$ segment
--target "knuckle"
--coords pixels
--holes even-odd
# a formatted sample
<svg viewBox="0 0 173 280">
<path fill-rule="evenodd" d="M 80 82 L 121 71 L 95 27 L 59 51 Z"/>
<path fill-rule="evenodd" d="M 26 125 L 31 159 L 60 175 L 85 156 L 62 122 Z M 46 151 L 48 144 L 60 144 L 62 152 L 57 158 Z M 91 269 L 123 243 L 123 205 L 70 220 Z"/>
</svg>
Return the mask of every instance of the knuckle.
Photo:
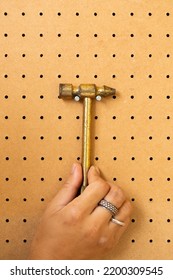
<svg viewBox="0 0 173 280">
<path fill-rule="evenodd" d="M 72 205 L 68 214 L 68 223 L 73 225 L 78 223 L 79 222 L 80 222 L 82 217 L 81 212 L 76 205 L 73 205 L 73 207 Z"/>
<path fill-rule="evenodd" d="M 112 249 L 113 245 L 113 238 L 111 238 L 108 236 L 103 235 L 103 236 L 100 237 L 98 241 L 98 243 L 99 247 L 103 248 L 103 249 L 108 251 Z"/>
<path fill-rule="evenodd" d="M 104 191 L 104 192 L 108 193 L 110 189 L 110 185 L 105 181 L 101 178 L 100 178 L 94 183 L 95 187 L 99 188 L 99 189 Z"/>
<path fill-rule="evenodd" d="M 71 186 L 71 182 L 69 180 L 65 180 L 67 181 L 65 182 L 63 187 L 66 188 L 72 187 Z"/>
<path fill-rule="evenodd" d="M 122 205 L 125 200 L 125 196 L 123 191 L 122 190 L 122 189 L 115 187 L 111 187 L 111 189 L 109 193 L 109 196 L 112 203 L 116 205 L 117 208 L 118 206 L 118 208 Z"/>
<path fill-rule="evenodd" d="M 110 189 L 110 186 L 107 182 L 100 178 L 98 182 L 99 182 L 100 187 L 101 187 L 108 190 Z"/>
<path fill-rule="evenodd" d="M 124 200 L 125 198 L 125 197 L 124 193 L 122 189 L 118 187 L 115 191 L 115 196 L 119 198 L 119 200 Z"/>
</svg>

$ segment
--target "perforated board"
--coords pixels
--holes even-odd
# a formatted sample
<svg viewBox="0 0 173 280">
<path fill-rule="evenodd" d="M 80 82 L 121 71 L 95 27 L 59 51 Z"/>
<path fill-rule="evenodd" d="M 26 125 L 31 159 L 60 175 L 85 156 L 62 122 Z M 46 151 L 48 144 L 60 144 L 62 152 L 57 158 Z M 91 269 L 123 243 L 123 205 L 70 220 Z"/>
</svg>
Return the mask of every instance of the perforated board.
<svg viewBox="0 0 173 280">
<path fill-rule="evenodd" d="M 35 228 L 47 204 L 63 184 L 74 161 L 81 161 L 83 104 L 72 101 L 62 101 L 57 98 L 59 83 L 71 83 L 75 85 L 82 83 L 95 83 L 99 86 L 104 84 L 117 88 L 117 96 L 95 103 L 93 110 L 92 163 L 97 165 L 106 179 L 113 181 L 125 190 L 134 207 L 131 224 L 121 240 L 116 250 L 109 258 L 116 259 L 171 259 L 173 255 L 173 193 L 172 176 L 173 164 L 172 133 L 173 121 L 172 117 L 173 61 L 172 47 L 173 43 L 173 6 L 170 0 L 139 1 L 135 0 L 102 0 L 88 1 L 66 0 L 62 1 L 40 0 L 35 1 L 17 0 L 0 0 L 0 138 L 1 142 L 0 157 L 0 259 L 26 259 Z"/>
</svg>

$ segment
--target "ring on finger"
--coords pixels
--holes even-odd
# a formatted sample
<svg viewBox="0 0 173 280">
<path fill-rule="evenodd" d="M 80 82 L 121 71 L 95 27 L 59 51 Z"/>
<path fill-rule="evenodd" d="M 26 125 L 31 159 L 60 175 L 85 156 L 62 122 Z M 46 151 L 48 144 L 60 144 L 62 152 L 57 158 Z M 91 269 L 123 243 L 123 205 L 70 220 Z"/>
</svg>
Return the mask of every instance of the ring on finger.
<svg viewBox="0 0 173 280">
<path fill-rule="evenodd" d="M 111 222 L 112 222 L 116 224 L 121 226 L 125 226 L 125 223 L 121 221 L 120 221 L 117 219 L 113 217 L 111 218 Z"/>
<path fill-rule="evenodd" d="M 116 206 L 104 199 L 102 199 L 99 203 L 98 205 L 103 207 L 109 211 L 113 214 L 113 216 L 118 213 L 118 210 Z"/>
</svg>

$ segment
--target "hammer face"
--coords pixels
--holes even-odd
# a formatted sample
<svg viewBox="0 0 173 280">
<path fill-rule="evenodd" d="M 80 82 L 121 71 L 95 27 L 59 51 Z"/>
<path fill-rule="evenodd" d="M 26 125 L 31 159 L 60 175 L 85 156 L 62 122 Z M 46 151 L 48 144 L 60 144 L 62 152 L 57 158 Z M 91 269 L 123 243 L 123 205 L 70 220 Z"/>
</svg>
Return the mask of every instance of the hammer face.
<svg viewBox="0 0 173 280">
<path fill-rule="evenodd" d="M 73 88 L 72 84 L 60 84 L 59 87 L 59 98 L 63 98 L 72 99 Z"/>
</svg>

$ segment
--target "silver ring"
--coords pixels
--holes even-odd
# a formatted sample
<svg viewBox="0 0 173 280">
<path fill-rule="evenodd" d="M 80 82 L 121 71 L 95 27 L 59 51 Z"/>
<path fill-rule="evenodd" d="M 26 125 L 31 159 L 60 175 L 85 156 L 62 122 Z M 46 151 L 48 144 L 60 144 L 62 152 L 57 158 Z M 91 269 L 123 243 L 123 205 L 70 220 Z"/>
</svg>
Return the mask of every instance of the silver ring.
<svg viewBox="0 0 173 280">
<path fill-rule="evenodd" d="M 113 215 L 117 214 L 118 210 L 116 206 L 115 206 L 111 203 L 104 199 L 102 199 L 99 203 L 98 205 L 103 207 L 110 211 Z"/>
<path fill-rule="evenodd" d="M 113 216 L 111 220 L 111 221 L 116 224 L 121 226 L 125 226 L 125 223 L 121 221 L 119 221 L 119 220 L 114 218 Z"/>
</svg>

